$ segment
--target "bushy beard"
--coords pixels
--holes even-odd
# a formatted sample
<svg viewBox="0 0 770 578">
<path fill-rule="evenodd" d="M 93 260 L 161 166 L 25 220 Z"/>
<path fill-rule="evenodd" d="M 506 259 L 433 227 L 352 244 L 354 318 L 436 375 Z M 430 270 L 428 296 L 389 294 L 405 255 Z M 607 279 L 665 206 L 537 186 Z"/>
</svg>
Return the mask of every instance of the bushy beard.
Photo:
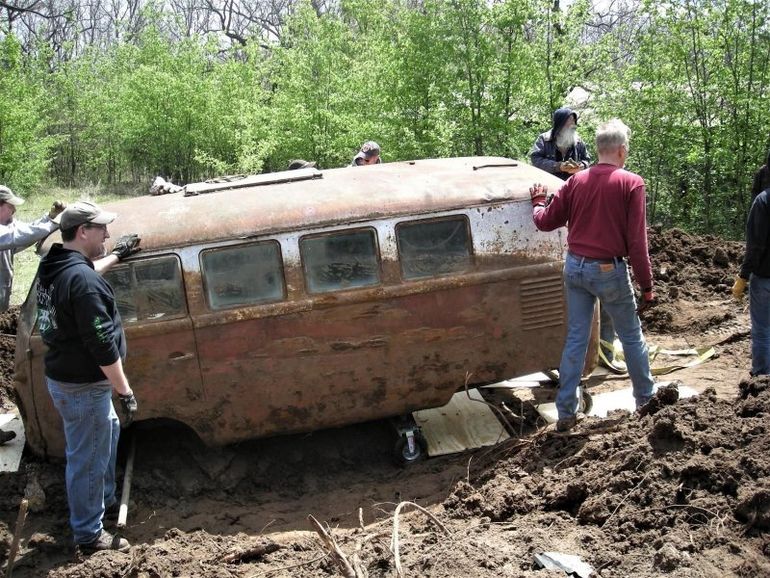
<svg viewBox="0 0 770 578">
<path fill-rule="evenodd" d="M 570 128 L 568 129 L 564 129 L 559 132 L 556 137 L 556 144 L 558 148 L 563 149 L 568 149 L 574 146 L 577 139 L 576 128 Z"/>
</svg>

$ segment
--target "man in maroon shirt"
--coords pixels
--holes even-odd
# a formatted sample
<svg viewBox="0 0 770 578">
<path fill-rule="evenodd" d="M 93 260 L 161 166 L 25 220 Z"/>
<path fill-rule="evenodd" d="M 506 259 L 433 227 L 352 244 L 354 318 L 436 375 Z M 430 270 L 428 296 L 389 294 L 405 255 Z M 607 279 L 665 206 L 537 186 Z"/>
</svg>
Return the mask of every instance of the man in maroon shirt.
<svg viewBox="0 0 770 578">
<path fill-rule="evenodd" d="M 641 177 L 624 169 L 629 147 L 628 143 L 630 131 L 620 120 L 614 119 L 598 127 L 596 134 L 597 165 L 571 176 L 546 207 L 547 188 L 537 183 L 530 190 L 535 225 L 539 230 L 548 231 L 568 225 L 568 251 L 564 268 L 564 281 L 568 312 L 568 330 L 560 366 L 560 386 L 556 401 L 558 415 L 557 430 L 566 431 L 575 426 L 578 403 L 577 391 L 588 346 L 596 298 L 611 316 L 623 348 L 637 408 L 647 403 L 653 393 L 653 380 L 650 372 L 648 350 L 642 333 L 632 286 L 625 257 L 629 260 L 636 279 L 642 289 L 643 299 L 638 310 L 646 309 L 654 300 L 652 274 L 646 235 L 646 205 L 645 184 Z"/>
</svg>

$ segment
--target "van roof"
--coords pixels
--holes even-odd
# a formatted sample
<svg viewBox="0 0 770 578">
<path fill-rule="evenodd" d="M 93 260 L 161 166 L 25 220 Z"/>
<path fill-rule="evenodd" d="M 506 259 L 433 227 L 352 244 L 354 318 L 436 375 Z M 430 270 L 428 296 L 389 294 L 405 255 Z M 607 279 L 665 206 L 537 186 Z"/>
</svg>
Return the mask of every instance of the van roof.
<svg viewBox="0 0 770 578">
<path fill-rule="evenodd" d="M 183 193 L 138 197 L 107 204 L 103 207 L 119 215 L 109 229 L 113 238 L 128 232 L 139 233 L 146 251 L 220 240 L 268 235 L 275 233 L 352 223 L 394 216 L 430 213 L 514 199 L 529 199 L 528 188 L 536 181 L 549 183 L 554 191 L 562 181 L 527 164 L 501 157 L 467 157 L 446 159 L 434 159 L 325 170 L 319 175 L 311 168 L 306 179 L 246 186 L 184 197 Z M 271 174 L 279 181 L 293 173 L 299 177 L 299 170 Z"/>
</svg>

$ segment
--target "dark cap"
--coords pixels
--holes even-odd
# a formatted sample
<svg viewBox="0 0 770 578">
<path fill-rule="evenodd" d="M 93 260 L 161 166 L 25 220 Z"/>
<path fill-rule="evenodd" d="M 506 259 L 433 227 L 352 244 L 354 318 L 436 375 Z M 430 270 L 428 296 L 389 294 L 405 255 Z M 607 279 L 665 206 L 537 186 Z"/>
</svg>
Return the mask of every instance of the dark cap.
<svg viewBox="0 0 770 578">
<path fill-rule="evenodd" d="M 59 217 L 60 229 L 64 230 L 71 229 L 83 224 L 90 223 L 104 225 L 112 223 L 116 217 L 115 213 L 104 211 L 95 204 L 87 201 L 78 201 L 65 209 Z"/>
<path fill-rule="evenodd" d="M 303 160 L 304 159 L 295 159 L 290 162 L 288 166 L 288 170 L 292 170 L 306 168 L 316 168 L 316 162 Z"/>
<path fill-rule="evenodd" d="M 15 195 L 10 188 L 0 185 L 0 201 L 2 201 L 15 206 L 19 206 L 25 202 L 23 199 Z"/>
</svg>

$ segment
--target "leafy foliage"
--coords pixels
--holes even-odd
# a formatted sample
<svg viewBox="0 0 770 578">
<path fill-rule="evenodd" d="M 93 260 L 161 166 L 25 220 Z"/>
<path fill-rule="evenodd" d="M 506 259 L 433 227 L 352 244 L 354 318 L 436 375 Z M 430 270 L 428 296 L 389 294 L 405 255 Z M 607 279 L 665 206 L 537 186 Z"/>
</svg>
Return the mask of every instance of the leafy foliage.
<svg viewBox="0 0 770 578">
<path fill-rule="evenodd" d="M 770 100 L 770 6 L 757 0 L 633 0 L 611 4 L 578 0 L 563 8 L 558 0 L 341 0 L 333 2 L 295 0 L 269 13 L 235 0 L 221 8 L 183 10 L 158 2 L 138 2 L 128 18 L 111 25 L 104 11 L 98 28 L 77 27 L 77 5 L 67 21 L 52 17 L 41 25 L 28 13 L 0 15 L 0 29 L 6 30 L 0 46 L 0 181 L 31 191 L 48 178 L 59 184 L 146 182 L 157 173 L 181 183 L 222 174 L 282 170 L 293 157 L 314 160 L 326 168 L 346 165 L 364 140 L 379 141 L 385 161 L 441 156 L 496 155 L 525 158 L 537 134 L 548 128 L 552 110 L 566 104 L 580 108 L 582 135 L 588 142 L 599 121 L 616 115 L 634 129 L 629 165 L 648 180 L 649 221 L 736 236 L 741 234 L 749 202 L 748 187 L 770 144 L 770 118 L 765 114 Z"/>
</svg>

